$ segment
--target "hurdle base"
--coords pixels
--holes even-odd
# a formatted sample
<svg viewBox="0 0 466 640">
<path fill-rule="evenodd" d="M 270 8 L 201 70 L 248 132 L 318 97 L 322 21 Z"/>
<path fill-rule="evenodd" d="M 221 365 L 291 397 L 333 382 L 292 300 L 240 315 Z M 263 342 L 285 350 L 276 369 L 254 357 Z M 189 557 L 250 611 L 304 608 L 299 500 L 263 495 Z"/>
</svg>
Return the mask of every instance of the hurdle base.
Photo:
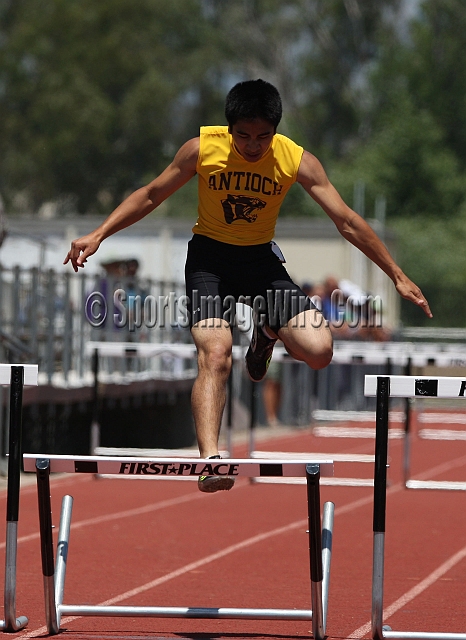
<svg viewBox="0 0 466 640">
<path fill-rule="evenodd" d="M 383 629 L 383 638 L 389 639 L 412 640 L 466 640 L 466 634 L 462 633 L 424 632 L 407 632 L 388 630 Z"/>
<path fill-rule="evenodd" d="M 405 486 L 408 489 L 419 489 L 442 490 L 447 490 L 466 491 L 466 482 L 456 481 L 444 481 L 422 480 L 410 480 L 412 479 L 406 481 Z"/>
<path fill-rule="evenodd" d="M 13 624 L 7 624 L 5 620 L 0 620 L 0 631 L 7 632 L 15 633 L 21 630 L 27 626 L 28 622 L 28 618 L 25 616 L 21 616 L 16 618 Z"/>
<path fill-rule="evenodd" d="M 221 619 L 277 619 L 300 620 L 312 620 L 312 610 L 280 609 L 227 608 L 166 607 L 140 606 L 110 606 L 88 605 L 62 605 L 56 607 L 62 616 L 67 615 L 107 617 L 159 617 Z"/>
</svg>

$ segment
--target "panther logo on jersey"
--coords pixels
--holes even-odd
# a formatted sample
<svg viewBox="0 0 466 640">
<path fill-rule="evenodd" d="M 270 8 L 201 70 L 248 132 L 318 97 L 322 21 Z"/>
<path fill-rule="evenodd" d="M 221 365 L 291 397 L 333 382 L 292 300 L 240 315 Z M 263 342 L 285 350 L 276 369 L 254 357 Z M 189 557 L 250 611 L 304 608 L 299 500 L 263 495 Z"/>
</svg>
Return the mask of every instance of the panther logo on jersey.
<svg viewBox="0 0 466 640">
<path fill-rule="evenodd" d="M 258 198 L 239 195 L 228 194 L 227 198 L 221 201 L 226 223 L 231 224 L 236 220 L 245 220 L 250 223 L 254 222 L 257 218 L 257 211 L 262 209 L 266 206 L 266 202 Z"/>
</svg>

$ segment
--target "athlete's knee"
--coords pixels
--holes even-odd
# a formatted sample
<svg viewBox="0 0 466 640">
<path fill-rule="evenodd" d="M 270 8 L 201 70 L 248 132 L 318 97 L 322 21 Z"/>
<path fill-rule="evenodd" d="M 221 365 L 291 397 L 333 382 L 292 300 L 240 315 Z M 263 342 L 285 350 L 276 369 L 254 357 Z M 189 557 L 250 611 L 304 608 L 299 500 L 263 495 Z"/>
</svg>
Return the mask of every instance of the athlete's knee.
<svg viewBox="0 0 466 640">
<path fill-rule="evenodd" d="M 306 354 L 304 360 L 310 367 L 316 370 L 326 368 L 330 363 L 333 356 L 333 342 L 331 336 L 320 336 L 319 340 L 314 341 L 310 349 L 306 351 Z"/>
<path fill-rule="evenodd" d="M 218 343 L 210 344 L 199 352 L 198 359 L 199 368 L 206 370 L 217 375 L 228 375 L 231 368 L 231 347 L 220 342 Z"/>
<path fill-rule="evenodd" d="M 332 343 L 324 345 L 320 345 L 312 354 L 310 361 L 310 366 L 314 369 L 318 370 L 327 367 L 330 363 L 333 356 L 333 352 Z"/>
</svg>

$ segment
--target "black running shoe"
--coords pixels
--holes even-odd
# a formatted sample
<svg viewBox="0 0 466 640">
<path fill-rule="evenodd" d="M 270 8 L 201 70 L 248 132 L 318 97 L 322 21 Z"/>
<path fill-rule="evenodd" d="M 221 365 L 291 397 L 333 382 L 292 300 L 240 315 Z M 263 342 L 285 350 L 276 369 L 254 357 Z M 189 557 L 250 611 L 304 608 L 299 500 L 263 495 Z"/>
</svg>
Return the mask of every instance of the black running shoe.
<svg viewBox="0 0 466 640">
<path fill-rule="evenodd" d="M 199 476 L 198 481 L 198 489 L 203 492 L 211 493 L 223 490 L 230 490 L 233 486 L 235 482 L 235 478 L 230 476 Z M 208 460 L 213 459 L 221 459 L 221 455 L 215 455 L 208 458 Z"/>
<path fill-rule="evenodd" d="M 271 339 L 267 337 L 259 326 L 255 325 L 251 342 L 245 358 L 247 371 L 251 380 L 257 382 L 263 379 L 266 374 L 272 357 L 273 349 L 277 339 Z"/>
</svg>

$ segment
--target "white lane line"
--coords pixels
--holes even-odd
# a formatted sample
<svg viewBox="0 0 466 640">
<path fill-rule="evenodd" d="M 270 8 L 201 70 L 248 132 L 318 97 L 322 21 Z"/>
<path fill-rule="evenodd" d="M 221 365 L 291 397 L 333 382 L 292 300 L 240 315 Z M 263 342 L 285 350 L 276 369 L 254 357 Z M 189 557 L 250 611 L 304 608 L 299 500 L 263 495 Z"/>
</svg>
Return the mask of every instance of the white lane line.
<svg viewBox="0 0 466 640">
<path fill-rule="evenodd" d="M 70 485 L 74 486 L 77 482 L 94 481 L 94 478 L 88 478 L 89 474 L 81 474 L 81 478 L 76 474 L 53 474 L 50 478 L 50 482 L 53 487 L 61 487 L 65 485 Z M 35 474 L 29 472 L 25 477 L 21 477 L 20 483 L 20 491 L 22 496 L 37 492 Z M 6 480 L 4 486 L 0 487 L 0 501 L 6 501 L 8 496 L 8 485 Z"/>
<path fill-rule="evenodd" d="M 421 593 L 442 576 L 446 572 L 466 556 L 466 546 L 460 551 L 454 555 L 422 581 L 397 600 L 383 611 L 383 619 L 384 621 L 411 600 Z M 440 464 L 424 472 L 417 475 L 418 479 L 425 478 L 429 478 L 442 473 L 450 469 L 463 466 L 466 462 L 466 456 L 462 456 L 454 461 Z M 357 629 L 347 637 L 350 639 L 360 639 L 371 632 L 371 621 Z M 395 485 L 387 490 L 387 495 L 400 491 L 403 485 Z M 335 509 L 335 515 L 339 514 L 344 507 L 339 510 Z M 365 500 L 361 498 L 361 502 Z"/>
<path fill-rule="evenodd" d="M 190 493 L 179 497 L 162 501 L 154 504 L 151 504 L 128 510 L 95 517 L 79 521 L 71 524 L 71 530 L 74 530 L 115 520 L 136 516 L 143 514 L 152 512 L 194 500 L 206 498 L 206 494 L 200 493 Z M 40 531 L 27 535 L 18 537 L 17 544 L 41 538 L 40 537 Z M 5 548 L 5 541 L 0 544 L 0 550 Z M 238 485 L 247 487 L 247 482 Z"/>
<path fill-rule="evenodd" d="M 421 473 L 415 475 L 415 480 L 423 480 L 428 479 L 434 476 L 439 475 L 445 472 L 455 468 L 462 467 L 466 464 L 466 456 L 462 456 L 451 461 L 445 462 L 438 465 Z"/>
<path fill-rule="evenodd" d="M 387 620 L 411 601 L 440 579 L 446 573 L 462 560 L 466 557 L 466 546 L 459 551 L 442 564 L 424 579 L 408 591 L 389 606 L 383 610 L 383 621 Z M 353 639 L 358 639 L 362 638 L 371 631 L 371 623 L 370 621 L 353 632 L 348 638 Z"/>
</svg>

